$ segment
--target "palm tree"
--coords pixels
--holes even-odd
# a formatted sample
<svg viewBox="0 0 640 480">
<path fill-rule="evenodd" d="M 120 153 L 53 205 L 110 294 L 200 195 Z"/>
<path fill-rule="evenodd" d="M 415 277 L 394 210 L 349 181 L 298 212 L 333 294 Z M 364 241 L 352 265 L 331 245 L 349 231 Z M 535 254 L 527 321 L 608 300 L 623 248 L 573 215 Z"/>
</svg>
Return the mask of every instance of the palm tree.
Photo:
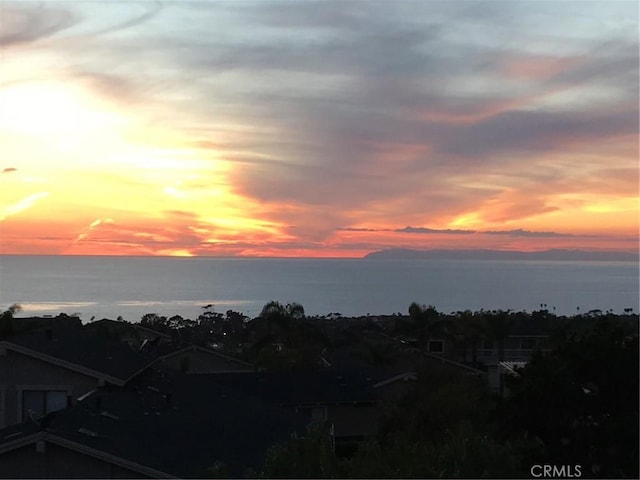
<svg viewBox="0 0 640 480">
<path fill-rule="evenodd" d="M 264 306 L 259 317 L 252 321 L 255 338 L 252 349 L 257 358 L 266 358 L 271 366 L 297 368 L 315 365 L 323 350 L 329 345 L 329 341 L 318 326 L 305 316 L 304 307 L 300 304 L 295 302 L 284 305 L 276 301 L 271 301 Z"/>
<path fill-rule="evenodd" d="M 264 306 L 259 316 L 264 322 L 268 334 L 274 336 L 285 343 L 288 343 L 292 335 L 292 329 L 296 328 L 295 322 L 305 318 L 304 307 L 298 303 L 290 303 L 285 306 L 276 301 L 271 301 Z"/>
<path fill-rule="evenodd" d="M 421 349 L 428 349 L 429 341 L 433 336 L 447 337 L 451 334 L 452 326 L 448 320 L 443 318 L 433 305 L 426 306 L 418 304 L 417 302 L 412 302 L 408 309 L 409 317 L 409 322 L 405 326 L 406 331 L 415 337 Z"/>
</svg>

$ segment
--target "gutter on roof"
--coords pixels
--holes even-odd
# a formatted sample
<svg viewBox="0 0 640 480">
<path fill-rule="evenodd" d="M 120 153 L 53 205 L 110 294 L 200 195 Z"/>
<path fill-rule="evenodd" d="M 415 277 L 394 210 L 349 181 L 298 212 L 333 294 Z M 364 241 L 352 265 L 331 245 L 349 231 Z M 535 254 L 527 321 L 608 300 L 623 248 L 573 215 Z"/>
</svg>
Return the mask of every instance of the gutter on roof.
<svg viewBox="0 0 640 480">
<path fill-rule="evenodd" d="M 152 364 L 158 362 L 158 361 L 166 359 L 178 354 L 191 351 L 201 351 L 224 359 L 230 361 L 241 364 L 248 367 L 255 368 L 255 366 L 236 358 L 205 348 L 195 345 L 190 345 L 192 346 L 187 346 L 180 349 L 157 358 L 150 363 Z"/>
<path fill-rule="evenodd" d="M 38 432 L 28 435 L 24 437 L 20 437 L 3 444 L 0 442 L 0 455 L 10 451 L 30 444 L 43 439 L 46 435 L 47 432 L 39 431 Z"/>
<path fill-rule="evenodd" d="M 57 445 L 77 451 L 106 462 L 115 464 L 124 468 L 155 478 L 164 478 L 175 479 L 179 477 L 137 463 L 123 458 L 67 439 L 53 434 L 46 434 L 45 440 Z"/>
<path fill-rule="evenodd" d="M 280 403 L 281 406 L 305 407 L 314 406 L 340 405 L 366 404 L 375 404 L 376 400 L 368 399 L 370 400 L 351 400 L 329 401 L 300 402 L 295 403 L 285 402 Z"/>
<path fill-rule="evenodd" d="M 455 361 L 426 352 L 421 352 L 426 356 L 441 361 L 441 363 L 447 363 L 467 370 L 475 374 L 480 375 L 486 375 L 486 372 Z"/>
<path fill-rule="evenodd" d="M 405 372 L 384 380 L 382 380 L 373 385 L 373 388 L 378 388 L 394 382 L 398 380 L 404 380 L 402 381 L 412 380 L 416 381 L 417 377 L 416 372 Z"/>
</svg>

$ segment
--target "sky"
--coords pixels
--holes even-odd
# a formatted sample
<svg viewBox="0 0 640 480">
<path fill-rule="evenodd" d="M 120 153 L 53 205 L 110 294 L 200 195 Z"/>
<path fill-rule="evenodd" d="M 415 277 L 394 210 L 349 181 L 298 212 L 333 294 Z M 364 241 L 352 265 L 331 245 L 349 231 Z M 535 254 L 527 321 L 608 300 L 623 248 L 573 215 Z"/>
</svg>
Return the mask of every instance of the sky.
<svg viewBox="0 0 640 480">
<path fill-rule="evenodd" d="M 639 6 L 637 1 L 494 1 L 364 0 L 108 1 L 92 0 L 60 1 L 0 0 L 0 253 L 9 254 L 357 257 L 386 248 L 536 250 L 555 248 L 638 251 L 639 205 Z"/>
</svg>

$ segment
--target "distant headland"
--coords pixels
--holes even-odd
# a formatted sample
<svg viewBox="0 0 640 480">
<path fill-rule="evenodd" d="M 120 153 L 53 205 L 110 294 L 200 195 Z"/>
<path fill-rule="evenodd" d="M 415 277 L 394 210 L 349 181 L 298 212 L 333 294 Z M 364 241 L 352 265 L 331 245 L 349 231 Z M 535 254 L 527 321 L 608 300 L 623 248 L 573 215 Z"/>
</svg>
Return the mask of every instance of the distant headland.
<svg viewBox="0 0 640 480">
<path fill-rule="evenodd" d="M 559 261 L 639 261 L 640 257 L 638 253 L 614 251 L 595 251 L 560 249 L 553 249 L 529 252 L 523 251 L 514 251 L 479 249 L 459 250 L 447 249 L 418 250 L 414 249 L 393 248 L 374 252 L 365 255 L 365 259 L 413 260 L 426 259 L 449 259 L 472 260 L 536 260 Z"/>
</svg>

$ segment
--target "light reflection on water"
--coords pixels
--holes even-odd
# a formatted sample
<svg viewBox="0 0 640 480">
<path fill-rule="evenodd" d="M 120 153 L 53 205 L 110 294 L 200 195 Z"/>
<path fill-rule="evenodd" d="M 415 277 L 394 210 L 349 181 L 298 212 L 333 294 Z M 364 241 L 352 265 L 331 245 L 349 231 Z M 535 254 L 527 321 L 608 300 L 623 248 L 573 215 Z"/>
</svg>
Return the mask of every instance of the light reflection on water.
<svg viewBox="0 0 640 480">
<path fill-rule="evenodd" d="M 563 262 L 438 260 L 282 259 L 115 257 L 56 257 L 0 256 L 0 309 L 17 302 L 24 308 L 20 315 L 69 314 L 80 313 L 83 320 L 121 317 L 130 321 L 138 321 L 145 312 L 196 318 L 204 306 L 214 304 L 216 311 L 236 310 L 252 317 L 258 315 L 263 305 L 272 300 L 301 303 L 309 315 L 322 315 L 337 312 L 347 316 L 404 313 L 412 301 L 435 305 L 440 312 L 487 309 L 536 310 L 543 304 L 557 313 L 569 315 L 594 309 L 622 312 L 626 307 L 638 311 L 639 287 L 638 264 L 631 262 Z"/>
</svg>

